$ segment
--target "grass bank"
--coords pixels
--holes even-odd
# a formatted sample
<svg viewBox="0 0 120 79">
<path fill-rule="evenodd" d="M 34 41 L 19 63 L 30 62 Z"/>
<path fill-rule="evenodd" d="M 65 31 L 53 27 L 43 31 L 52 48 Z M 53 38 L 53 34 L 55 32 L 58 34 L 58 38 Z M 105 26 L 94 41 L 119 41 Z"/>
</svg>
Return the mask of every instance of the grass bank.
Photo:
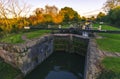
<svg viewBox="0 0 120 79">
<path fill-rule="evenodd" d="M 38 31 L 29 32 L 25 34 L 28 39 L 31 39 L 39 37 L 43 35 L 48 34 L 52 31 L 49 30 L 36 30 Z"/>
<path fill-rule="evenodd" d="M 98 34 L 104 38 L 100 39 L 96 39 L 97 44 L 98 44 L 100 49 L 103 50 L 114 53 L 117 52 L 119 52 L 120 54 L 120 34 L 106 34 L 102 33 L 104 34 Z"/>
<path fill-rule="evenodd" d="M 102 63 L 101 63 L 103 67 L 101 74 L 99 75 L 97 79 L 120 79 L 120 57 L 105 57 L 102 61 Z M 116 52 L 120 53 L 120 34 L 116 34 L 104 33 L 99 33 L 98 35 L 103 37 L 100 39 L 96 39 L 96 42 L 101 50 L 102 50 L 114 53 Z M 100 25 L 102 26 L 102 30 L 120 30 L 120 29 L 107 25 Z M 94 27 L 97 28 L 98 28 L 99 24 L 94 24 Z"/>
<path fill-rule="evenodd" d="M 101 29 L 104 30 L 120 30 L 120 29 L 117 28 L 109 25 L 103 24 L 100 24 L 96 23 L 92 25 L 95 27 L 93 28 L 97 28 L 101 25 Z"/>
<path fill-rule="evenodd" d="M 24 42 L 21 37 L 23 34 L 24 33 L 20 33 L 18 34 L 8 34 L 10 35 L 3 37 L 4 38 L 0 39 L 0 42 L 10 43 L 14 44 L 19 43 L 23 43 Z"/>
<path fill-rule="evenodd" d="M 120 57 L 107 57 L 102 60 L 103 70 L 101 74 L 99 75 L 97 79 L 120 79 Z"/>
<path fill-rule="evenodd" d="M 120 34 L 116 34 L 104 33 L 100 33 L 97 35 L 104 37 L 101 39 L 96 39 L 96 41 L 100 49 L 103 50 L 107 51 L 115 53 L 113 52 L 120 52 Z M 102 25 L 102 30 L 120 30 L 120 29 L 107 25 Z M 97 27 L 99 26 L 99 24 L 95 24 L 92 26 Z"/>
<path fill-rule="evenodd" d="M 20 71 L 17 70 L 11 66 L 7 64 L 2 61 L 0 61 L 0 79 L 13 79 L 18 75 L 20 74 Z"/>
<path fill-rule="evenodd" d="M 29 39 L 31 39 L 39 37 L 46 34 L 50 33 L 52 31 L 46 30 L 34 30 L 36 31 L 29 32 L 25 33 L 27 32 L 23 33 L 15 34 L 10 34 L 7 36 L 1 39 L 0 38 L 0 42 L 10 43 L 15 44 L 22 43 L 26 42 L 22 39 L 23 34 L 24 35 Z"/>
</svg>

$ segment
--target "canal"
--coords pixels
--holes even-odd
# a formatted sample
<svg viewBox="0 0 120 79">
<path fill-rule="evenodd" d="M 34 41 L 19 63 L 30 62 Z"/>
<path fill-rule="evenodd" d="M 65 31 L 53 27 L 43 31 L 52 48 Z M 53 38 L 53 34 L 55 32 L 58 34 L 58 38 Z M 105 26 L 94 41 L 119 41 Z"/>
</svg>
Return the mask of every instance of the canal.
<svg viewBox="0 0 120 79">
<path fill-rule="evenodd" d="M 55 52 L 50 56 L 43 62 L 39 65 L 32 71 L 28 74 L 26 75 L 24 79 L 83 79 L 84 73 L 85 57 L 86 56 L 81 55 L 76 54 L 78 53 L 71 53 L 60 51 L 62 52 Z"/>
</svg>

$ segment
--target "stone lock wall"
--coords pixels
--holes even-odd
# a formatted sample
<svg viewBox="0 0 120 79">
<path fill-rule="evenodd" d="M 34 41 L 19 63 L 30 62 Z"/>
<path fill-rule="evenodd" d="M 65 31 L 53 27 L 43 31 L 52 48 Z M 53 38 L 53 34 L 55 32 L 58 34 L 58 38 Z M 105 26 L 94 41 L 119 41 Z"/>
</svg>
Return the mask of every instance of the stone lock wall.
<svg viewBox="0 0 120 79">
<path fill-rule="evenodd" d="M 54 52 L 52 51 L 57 51 L 62 50 L 63 52 L 63 50 L 67 52 L 74 53 L 74 52 L 84 56 L 86 56 L 87 49 L 89 40 L 89 38 L 78 35 L 72 34 L 56 34 L 52 35 L 47 35 L 40 38 L 34 39 L 22 44 L 7 44 L 3 43 L 5 44 L 0 43 L 0 57 L 4 59 L 5 62 L 7 62 L 13 66 L 21 70 L 21 72 L 25 75 L 27 74 L 32 70 L 44 60 Z"/>
<path fill-rule="evenodd" d="M 88 37 L 84 37 L 79 35 L 73 34 L 54 34 L 54 50 L 57 51 L 63 51 L 71 53 L 76 53 L 80 55 L 86 56 L 87 50 L 89 39 Z"/>
<path fill-rule="evenodd" d="M 1 42 L 0 47 L 0 57 L 4 59 L 4 61 L 10 64 L 15 67 L 20 69 L 24 75 L 28 73 L 33 69 L 44 60 L 50 55 L 52 54 L 53 50 L 53 36 L 51 35 L 48 35 L 44 36 L 40 38 L 35 39 L 25 43 L 21 44 L 4 44 L 6 43 L 2 44 Z"/>
</svg>

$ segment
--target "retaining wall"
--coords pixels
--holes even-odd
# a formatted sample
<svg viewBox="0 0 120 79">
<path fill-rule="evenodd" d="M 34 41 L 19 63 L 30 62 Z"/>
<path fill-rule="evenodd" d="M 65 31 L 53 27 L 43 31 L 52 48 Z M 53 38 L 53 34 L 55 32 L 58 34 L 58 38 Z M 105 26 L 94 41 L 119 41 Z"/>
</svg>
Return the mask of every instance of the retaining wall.
<svg viewBox="0 0 120 79">
<path fill-rule="evenodd" d="M 38 65 L 50 55 L 52 54 L 53 50 L 53 36 L 51 35 L 46 35 L 48 36 L 44 36 L 40 38 L 32 40 L 28 42 L 21 44 L 0 44 L 0 57 L 4 59 L 4 61 L 10 64 L 15 67 L 20 69 L 24 75 L 25 75 L 35 68 Z"/>
</svg>

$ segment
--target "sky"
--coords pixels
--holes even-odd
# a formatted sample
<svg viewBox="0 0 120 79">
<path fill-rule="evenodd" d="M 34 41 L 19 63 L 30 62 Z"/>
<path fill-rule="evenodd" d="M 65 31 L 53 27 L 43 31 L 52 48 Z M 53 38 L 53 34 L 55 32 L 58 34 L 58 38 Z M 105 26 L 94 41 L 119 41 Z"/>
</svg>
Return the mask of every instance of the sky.
<svg viewBox="0 0 120 79">
<path fill-rule="evenodd" d="M 73 8 L 74 10 L 78 12 L 81 16 L 85 16 L 95 14 L 99 12 L 103 6 L 103 4 L 107 1 L 105 0 L 27 0 L 27 2 L 30 6 L 31 5 L 33 11 L 35 8 L 44 8 L 46 4 L 47 5 L 51 6 L 55 5 L 60 11 L 60 9 L 65 7 L 65 6 Z"/>
</svg>

